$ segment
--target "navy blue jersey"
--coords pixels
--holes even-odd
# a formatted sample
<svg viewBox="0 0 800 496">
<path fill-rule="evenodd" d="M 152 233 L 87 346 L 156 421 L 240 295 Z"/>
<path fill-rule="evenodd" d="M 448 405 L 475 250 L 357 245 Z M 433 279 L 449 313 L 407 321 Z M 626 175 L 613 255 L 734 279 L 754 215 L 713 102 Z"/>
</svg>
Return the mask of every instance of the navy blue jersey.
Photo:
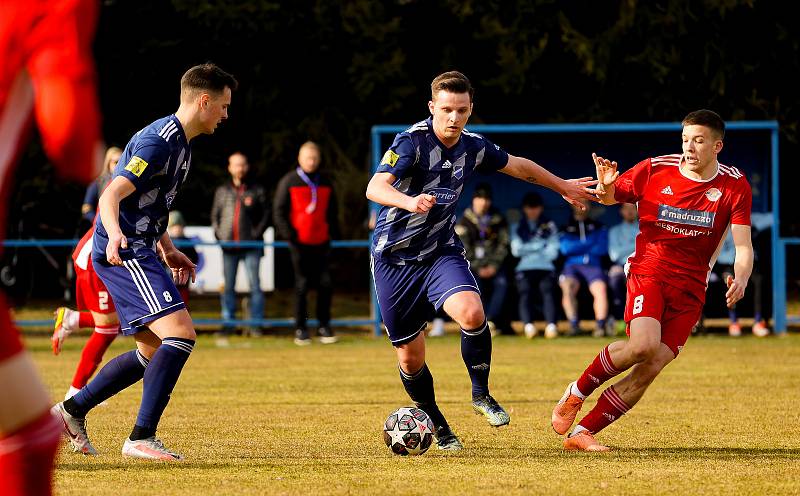
<svg viewBox="0 0 800 496">
<path fill-rule="evenodd" d="M 185 180 L 189 172 L 191 156 L 191 147 L 177 118 L 172 115 L 157 120 L 135 134 L 127 145 L 113 173 L 113 177 L 121 176 L 130 180 L 136 189 L 132 194 L 122 200 L 119 207 L 119 224 L 123 234 L 128 238 L 129 244 L 135 250 L 142 247 L 152 248 L 157 240 L 166 230 L 169 210 L 178 190 Z M 108 236 L 99 216 L 95 228 L 101 240 L 107 240 Z M 105 246 L 100 246 L 95 242 L 95 258 L 105 258 Z"/>
<path fill-rule="evenodd" d="M 389 172 L 397 178 L 393 185 L 399 191 L 410 196 L 426 193 L 436 196 L 438 202 L 428 212 L 419 214 L 395 207 L 383 206 L 378 215 L 371 250 L 374 257 L 387 263 L 402 264 L 413 261 L 422 261 L 436 255 L 438 250 L 450 246 L 461 247 L 461 243 L 454 231 L 456 220 L 455 209 L 466 179 L 476 170 L 495 171 L 504 168 L 508 161 L 508 154 L 490 141 L 479 135 L 463 130 L 458 142 L 451 148 L 445 147 L 435 135 L 430 118 L 396 135 L 393 143 L 384 156 L 376 172 Z"/>
</svg>

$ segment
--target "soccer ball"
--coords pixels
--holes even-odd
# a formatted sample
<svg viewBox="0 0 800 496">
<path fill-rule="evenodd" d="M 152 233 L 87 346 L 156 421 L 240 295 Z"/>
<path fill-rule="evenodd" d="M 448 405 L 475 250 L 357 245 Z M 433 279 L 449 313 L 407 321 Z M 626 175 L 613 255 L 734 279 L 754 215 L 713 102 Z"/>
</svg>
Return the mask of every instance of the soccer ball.
<svg viewBox="0 0 800 496">
<path fill-rule="evenodd" d="M 426 452 L 433 442 L 433 433 L 434 427 L 430 418 L 423 410 L 413 407 L 403 407 L 390 414 L 384 424 L 383 435 L 385 443 L 396 455 L 420 455 Z"/>
</svg>

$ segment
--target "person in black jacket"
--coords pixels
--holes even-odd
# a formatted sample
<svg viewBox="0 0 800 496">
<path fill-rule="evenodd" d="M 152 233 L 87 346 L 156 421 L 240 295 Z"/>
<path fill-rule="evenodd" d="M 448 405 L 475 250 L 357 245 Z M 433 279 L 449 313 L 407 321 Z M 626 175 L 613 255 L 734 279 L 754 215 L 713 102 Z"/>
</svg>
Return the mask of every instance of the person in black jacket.
<svg viewBox="0 0 800 496">
<path fill-rule="evenodd" d="M 229 158 L 228 170 L 231 175 L 231 181 L 219 186 L 215 193 L 211 216 L 212 224 L 216 238 L 221 241 L 261 241 L 270 219 L 269 204 L 263 187 L 245 182 L 249 167 L 248 159 L 242 152 L 235 152 Z M 236 302 L 235 283 L 239 262 L 244 260 L 250 289 L 249 314 L 250 320 L 261 320 L 264 314 L 264 296 L 261 290 L 259 272 L 260 260 L 264 252 L 263 247 L 247 248 L 227 247 L 223 249 L 224 290 L 222 300 L 222 317 L 226 320 L 234 320 L 236 312 Z M 260 335 L 260 330 L 255 326 L 249 331 L 254 335 Z M 226 326 L 224 331 L 229 332 L 232 327 Z"/>
<path fill-rule="evenodd" d="M 309 141 L 301 145 L 298 156 L 298 166 L 282 177 L 275 192 L 273 209 L 275 226 L 280 236 L 289 241 L 289 247 L 295 275 L 295 319 L 296 323 L 295 344 L 306 345 L 312 343 L 306 324 L 307 317 L 306 302 L 308 290 L 311 286 L 317 286 L 317 318 L 319 322 L 318 334 L 322 344 L 336 343 L 336 337 L 330 326 L 330 309 L 332 293 L 332 283 L 329 271 L 330 240 L 338 237 L 337 203 L 331 181 L 318 171 L 321 160 L 320 148 L 313 142 Z"/>
</svg>

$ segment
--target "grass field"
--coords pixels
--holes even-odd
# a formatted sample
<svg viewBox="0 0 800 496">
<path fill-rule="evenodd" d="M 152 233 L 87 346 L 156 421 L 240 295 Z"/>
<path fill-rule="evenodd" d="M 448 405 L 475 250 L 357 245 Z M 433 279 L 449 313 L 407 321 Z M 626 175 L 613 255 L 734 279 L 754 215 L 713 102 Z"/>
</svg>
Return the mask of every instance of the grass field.
<svg viewBox="0 0 800 496">
<path fill-rule="evenodd" d="M 158 436 L 188 459 L 180 465 L 122 459 L 120 448 L 135 419 L 142 383 L 124 392 L 90 414 L 87 428 L 101 456 L 88 459 L 62 448 L 55 477 L 57 494 L 188 494 L 384 494 L 407 495 L 474 494 L 711 494 L 800 494 L 800 373 L 800 335 L 765 339 L 712 336 L 691 338 L 681 357 L 664 371 L 642 400 L 627 416 L 597 436 L 616 449 L 608 454 L 565 453 L 549 424 L 550 411 L 565 387 L 608 341 L 589 338 L 529 341 L 508 336 L 495 338 L 491 385 L 493 393 L 509 411 L 513 420 L 508 428 L 492 429 L 470 410 L 468 381 L 455 334 L 429 341 L 428 362 L 435 377 L 439 402 L 466 448 L 461 453 L 442 453 L 434 448 L 421 457 L 394 457 L 381 441 L 381 423 L 393 409 L 410 403 L 397 376 L 393 350 L 387 342 L 360 334 L 345 334 L 337 345 L 297 348 L 286 336 L 257 339 L 233 338 L 231 348 L 215 349 L 212 337 L 201 336 L 162 420 Z M 71 337 L 60 357 L 52 356 L 46 336 L 38 335 L 25 339 L 54 398 L 64 395 L 85 337 Z M 128 337 L 114 342 L 109 358 L 133 346 Z M 583 411 L 594 405 L 595 393 Z"/>
</svg>

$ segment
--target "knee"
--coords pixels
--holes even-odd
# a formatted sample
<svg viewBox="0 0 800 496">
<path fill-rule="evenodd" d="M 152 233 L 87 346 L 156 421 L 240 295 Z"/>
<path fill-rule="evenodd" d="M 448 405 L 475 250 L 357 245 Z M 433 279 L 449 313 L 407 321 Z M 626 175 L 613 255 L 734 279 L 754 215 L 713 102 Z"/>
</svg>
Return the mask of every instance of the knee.
<svg viewBox="0 0 800 496">
<path fill-rule="evenodd" d="M 398 357 L 398 363 L 403 372 L 410 374 L 414 374 L 420 370 L 424 366 L 425 362 L 424 354 L 410 353 L 405 353 Z"/>
<path fill-rule="evenodd" d="M 482 325 L 485 320 L 485 315 L 482 306 L 471 306 L 462 313 L 462 317 L 459 323 L 465 329 L 474 329 Z"/>
<path fill-rule="evenodd" d="M 657 352 L 659 343 L 639 342 L 628 342 L 627 348 L 633 361 L 636 363 L 642 363 L 652 358 Z"/>
</svg>

